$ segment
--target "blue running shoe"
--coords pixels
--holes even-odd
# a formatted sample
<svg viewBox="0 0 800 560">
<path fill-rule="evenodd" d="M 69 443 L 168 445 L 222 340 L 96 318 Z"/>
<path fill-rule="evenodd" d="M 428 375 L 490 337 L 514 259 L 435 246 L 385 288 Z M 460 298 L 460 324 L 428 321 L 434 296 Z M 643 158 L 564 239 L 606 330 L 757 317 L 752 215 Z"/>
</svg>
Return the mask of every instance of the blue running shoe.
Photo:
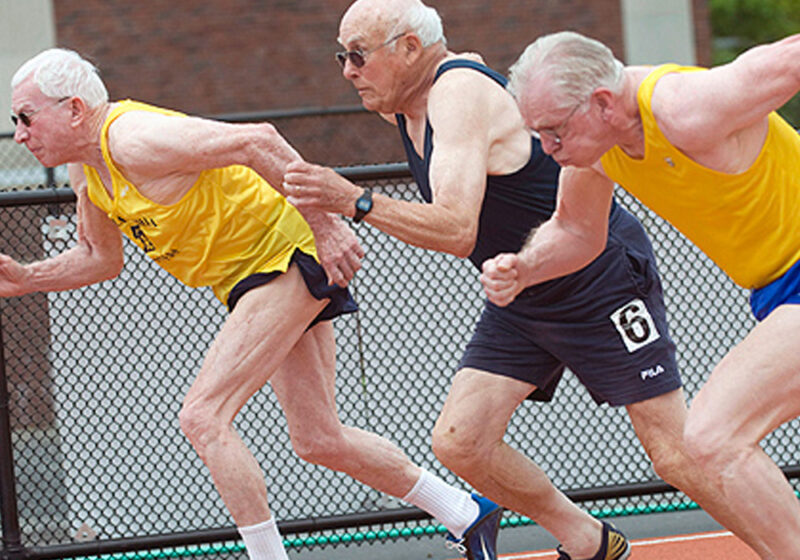
<svg viewBox="0 0 800 560">
<path fill-rule="evenodd" d="M 628 558 L 630 554 L 630 545 L 625 536 L 618 530 L 606 522 L 602 522 L 603 525 L 601 545 L 598 551 L 590 560 L 624 560 Z M 557 548 L 558 555 L 558 560 L 573 560 L 567 553 L 563 551 L 560 545 Z"/>
<path fill-rule="evenodd" d="M 468 560 L 497 560 L 497 551 L 496 542 L 503 511 L 501 507 L 490 500 L 473 493 L 471 498 L 479 505 L 479 513 L 477 518 L 467 529 L 462 538 L 458 539 L 448 531 L 446 538 L 449 546 L 459 551 Z"/>
</svg>

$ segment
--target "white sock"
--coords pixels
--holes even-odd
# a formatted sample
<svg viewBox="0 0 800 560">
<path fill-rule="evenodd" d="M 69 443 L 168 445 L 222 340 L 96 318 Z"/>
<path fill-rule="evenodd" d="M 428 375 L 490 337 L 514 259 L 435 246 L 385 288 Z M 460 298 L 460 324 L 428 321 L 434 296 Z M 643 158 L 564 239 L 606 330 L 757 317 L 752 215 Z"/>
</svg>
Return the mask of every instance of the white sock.
<svg viewBox="0 0 800 560">
<path fill-rule="evenodd" d="M 274 517 L 264 522 L 249 526 L 241 527 L 237 528 L 244 541 L 248 554 L 250 560 L 289 560 L 283 545 L 283 540 L 277 528 Z"/>
<path fill-rule="evenodd" d="M 457 538 L 461 538 L 464 532 L 478 517 L 480 509 L 469 493 L 451 486 L 436 476 L 422 469 L 420 478 L 410 492 L 401 499 L 420 508 L 433 516 L 439 521 Z"/>
</svg>

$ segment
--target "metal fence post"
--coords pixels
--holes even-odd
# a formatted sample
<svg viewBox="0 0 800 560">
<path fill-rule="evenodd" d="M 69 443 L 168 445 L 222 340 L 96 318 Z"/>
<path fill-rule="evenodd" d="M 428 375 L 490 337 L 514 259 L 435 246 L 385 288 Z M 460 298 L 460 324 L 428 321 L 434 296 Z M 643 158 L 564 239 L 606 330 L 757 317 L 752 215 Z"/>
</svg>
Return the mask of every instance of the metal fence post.
<svg viewBox="0 0 800 560">
<path fill-rule="evenodd" d="M 55 172 L 54 168 L 50 167 L 45 167 L 45 174 L 46 186 L 51 188 L 55 188 Z"/>
<path fill-rule="evenodd" d="M 9 395 L 5 363 L 4 344 L 2 334 L 2 319 L 0 315 L 0 506 L 2 514 L 2 539 L 3 543 L 2 558 L 7 559 L 21 558 L 23 548 L 21 542 L 21 535 L 17 502 L 11 432 L 11 427 L 9 407 Z"/>
</svg>

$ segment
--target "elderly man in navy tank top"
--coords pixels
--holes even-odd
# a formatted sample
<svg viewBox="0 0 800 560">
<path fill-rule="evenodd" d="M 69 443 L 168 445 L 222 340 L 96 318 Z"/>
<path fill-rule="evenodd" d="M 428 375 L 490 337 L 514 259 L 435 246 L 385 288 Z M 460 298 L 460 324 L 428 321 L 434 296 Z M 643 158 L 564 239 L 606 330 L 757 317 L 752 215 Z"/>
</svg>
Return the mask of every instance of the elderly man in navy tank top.
<svg viewBox="0 0 800 560">
<path fill-rule="evenodd" d="M 661 287 L 650 242 L 638 221 L 614 202 L 608 208 L 608 238 L 605 250 L 589 265 L 572 274 L 530 287 L 506 308 L 487 302 L 468 345 L 433 433 L 433 450 L 442 462 L 488 498 L 534 520 L 560 540 L 560 559 L 621 559 L 629 555 L 629 544 L 619 530 L 586 514 L 557 489 L 534 462 L 502 441 L 511 415 L 524 400 L 550 400 L 566 366 L 575 373 L 597 403 L 626 407 L 636 432 L 660 476 L 721 518 L 727 515 L 725 504 L 711 492 L 688 460 L 680 442 L 687 411 L 665 315 Z M 284 179 L 288 199 L 301 209 L 324 209 L 363 221 L 411 245 L 469 258 L 479 271 L 483 261 L 503 252 L 517 252 L 530 232 L 552 215 L 556 205 L 560 169 L 526 127 L 503 76 L 481 64 L 477 55 L 457 55 L 447 50 L 438 13 L 417 0 L 357 0 L 342 17 L 338 40 L 347 51 L 338 54 L 344 77 L 354 85 L 365 107 L 397 125 L 424 203 L 400 201 L 358 187 L 327 168 L 303 163 L 291 164 Z M 468 554 L 476 545 L 465 535 Z"/>
</svg>

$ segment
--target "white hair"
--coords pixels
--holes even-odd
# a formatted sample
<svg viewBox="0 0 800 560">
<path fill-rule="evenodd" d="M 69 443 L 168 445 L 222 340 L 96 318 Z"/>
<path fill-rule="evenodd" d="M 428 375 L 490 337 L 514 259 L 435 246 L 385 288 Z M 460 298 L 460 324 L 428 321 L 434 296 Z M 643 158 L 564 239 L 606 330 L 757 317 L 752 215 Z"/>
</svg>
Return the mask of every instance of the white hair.
<svg viewBox="0 0 800 560">
<path fill-rule="evenodd" d="M 418 36 L 424 48 L 439 42 L 446 46 L 446 39 L 444 34 L 442 21 L 440 16 L 435 8 L 428 6 L 421 2 L 414 2 L 413 6 L 405 10 L 400 14 L 391 30 L 387 35 L 386 40 L 390 39 L 398 34 L 405 32 L 412 32 Z"/>
<path fill-rule="evenodd" d="M 559 94 L 565 107 L 586 101 L 597 87 L 606 87 L 618 94 L 622 88 L 624 65 L 616 58 L 608 47 L 598 41 L 570 31 L 564 31 L 539 37 L 534 43 L 530 44 L 509 70 L 508 90 L 518 99 L 533 76 L 544 74 Z"/>
<path fill-rule="evenodd" d="M 80 97 L 90 107 L 95 107 L 108 101 L 108 93 L 96 67 L 73 50 L 57 48 L 51 48 L 40 53 L 27 61 L 16 71 L 11 81 L 11 87 L 13 88 L 30 76 L 43 94 L 51 98 L 72 97 Z"/>
</svg>

